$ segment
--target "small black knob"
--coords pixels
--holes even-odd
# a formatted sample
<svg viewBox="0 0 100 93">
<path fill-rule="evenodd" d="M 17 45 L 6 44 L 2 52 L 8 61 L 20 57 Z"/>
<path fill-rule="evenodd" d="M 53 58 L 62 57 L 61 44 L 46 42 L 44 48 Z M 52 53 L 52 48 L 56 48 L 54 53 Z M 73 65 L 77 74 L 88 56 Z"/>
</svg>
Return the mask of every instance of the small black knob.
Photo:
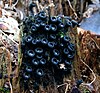
<svg viewBox="0 0 100 93">
<path fill-rule="evenodd" d="M 37 40 L 35 39 L 32 40 L 32 44 L 34 47 L 37 43 Z"/>
<path fill-rule="evenodd" d="M 62 50 L 64 48 L 64 44 L 63 43 L 59 43 L 59 46 Z"/>
<path fill-rule="evenodd" d="M 26 43 L 30 43 L 32 40 L 32 36 L 28 35 L 28 37 L 27 35 L 25 39 Z"/>
<path fill-rule="evenodd" d="M 40 27 L 40 23 L 36 23 L 35 25 L 38 30 Z"/>
<path fill-rule="evenodd" d="M 59 50 L 55 49 L 53 51 L 54 56 L 59 56 L 60 54 Z"/>
<path fill-rule="evenodd" d="M 48 60 L 48 58 L 50 55 L 49 51 L 45 51 L 44 57 L 45 56 Z"/>
<path fill-rule="evenodd" d="M 55 40 L 57 38 L 55 34 L 50 34 L 49 38 L 52 40 Z"/>
<path fill-rule="evenodd" d="M 35 58 L 32 60 L 32 64 L 35 66 L 38 66 L 39 65 L 39 61 Z"/>
<path fill-rule="evenodd" d="M 36 24 L 39 24 L 43 21 L 39 18 L 36 18 L 35 21 Z"/>
<path fill-rule="evenodd" d="M 41 54 L 37 54 L 36 57 L 38 59 L 40 59 L 44 56 Z"/>
<path fill-rule="evenodd" d="M 64 48 L 63 52 L 65 55 L 69 54 L 69 50 L 66 48 Z"/>
<path fill-rule="evenodd" d="M 70 66 L 72 64 L 71 61 L 66 60 L 64 61 L 67 66 Z"/>
<path fill-rule="evenodd" d="M 72 27 L 72 22 L 70 20 L 66 19 L 65 22 L 65 26 L 68 27 Z"/>
<path fill-rule="evenodd" d="M 60 23 L 62 22 L 62 19 L 59 15 L 57 18 L 57 22 Z"/>
<path fill-rule="evenodd" d="M 42 45 L 40 44 L 41 40 L 38 36 L 36 39 L 37 45 Z"/>
<path fill-rule="evenodd" d="M 39 54 L 43 53 L 43 49 L 39 47 L 38 46 L 35 50 L 36 53 Z"/>
<path fill-rule="evenodd" d="M 45 27 L 46 24 L 43 22 L 40 23 L 41 28 Z"/>
<path fill-rule="evenodd" d="M 56 32 L 57 30 L 57 26 L 53 24 L 50 24 L 50 28 L 52 32 Z"/>
<path fill-rule="evenodd" d="M 64 36 L 63 39 L 64 42 L 68 42 L 72 39 L 68 36 Z"/>
<path fill-rule="evenodd" d="M 67 56 L 67 58 L 72 59 L 73 59 L 75 54 L 73 53 L 69 53 Z"/>
<path fill-rule="evenodd" d="M 58 29 L 64 29 L 65 26 L 63 22 L 62 22 L 58 24 Z"/>
<path fill-rule="evenodd" d="M 41 12 L 41 14 L 40 12 L 38 16 L 43 20 L 44 19 L 46 19 L 46 13 L 45 12 Z"/>
<path fill-rule="evenodd" d="M 28 49 L 27 54 L 29 57 L 34 57 L 35 56 L 35 52 L 33 50 L 29 50 Z"/>
<path fill-rule="evenodd" d="M 55 44 L 54 42 L 48 42 L 48 47 L 50 48 L 54 48 Z"/>
<path fill-rule="evenodd" d="M 29 6 L 29 10 L 33 13 L 33 7 L 36 7 L 36 4 L 35 3 L 31 3 Z"/>
<path fill-rule="evenodd" d="M 50 30 L 50 25 L 45 25 L 44 30 L 47 32 L 51 31 Z"/>
<path fill-rule="evenodd" d="M 29 66 L 27 66 L 26 69 L 26 71 L 30 73 L 31 71 L 32 73 L 32 68 Z"/>
<path fill-rule="evenodd" d="M 38 69 L 37 68 L 36 73 L 38 77 L 42 77 L 44 75 L 44 71 L 42 69 Z"/>
<path fill-rule="evenodd" d="M 74 52 L 75 50 L 75 45 L 71 43 L 69 43 L 68 46 L 69 51 Z"/>
<path fill-rule="evenodd" d="M 49 42 L 48 41 L 46 38 L 42 38 L 41 43 L 45 45 Z"/>
<path fill-rule="evenodd" d="M 46 63 L 46 59 L 42 58 L 40 61 L 41 66 L 42 65 L 45 65 Z"/>
<path fill-rule="evenodd" d="M 64 16 L 64 18 L 71 21 L 73 19 L 69 16 Z"/>
<path fill-rule="evenodd" d="M 51 61 L 54 65 L 58 65 L 59 61 L 57 58 L 53 57 L 52 59 L 51 57 Z"/>
<path fill-rule="evenodd" d="M 37 31 L 37 29 L 35 25 L 34 24 L 31 28 L 31 32 L 33 33 Z"/>
<path fill-rule="evenodd" d="M 30 78 L 30 74 L 25 72 L 23 73 L 23 77 L 26 81 L 27 80 Z"/>
<path fill-rule="evenodd" d="M 78 22 L 74 20 L 70 21 L 72 22 L 72 26 L 75 27 L 75 26 L 79 26 Z"/>
<path fill-rule="evenodd" d="M 57 17 L 53 16 L 54 17 L 50 17 L 50 22 L 52 23 L 56 23 L 57 21 Z"/>
</svg>

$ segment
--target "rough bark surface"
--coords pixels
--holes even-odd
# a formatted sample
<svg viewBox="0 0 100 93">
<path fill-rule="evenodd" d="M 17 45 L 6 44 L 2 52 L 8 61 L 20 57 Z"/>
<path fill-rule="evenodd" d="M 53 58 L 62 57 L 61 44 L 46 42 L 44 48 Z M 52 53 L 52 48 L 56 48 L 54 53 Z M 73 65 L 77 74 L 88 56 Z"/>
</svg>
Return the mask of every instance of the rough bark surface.
<svg viewBox="0 0 100 93">
<path fill-rule="evenodd" d="M 75 58 L 73 62 L 73 69 L 71 75 L 65 78 L 64 77 L 63 83 L 65 84 L 59 85 L 60 87 L 53 82 L 53 85 L 50 85 L 45 88 L 44 89 L 41 85 L 39 89 L 39 90 L 35 92 L 36 93 L 75 93 L 72 91 L 76 88 L 76 91 L 80 91 L 77 93 L 100 93 L 100 35 L 98 35 L 100 30 L 99 24 L 100 26 L 99 18 L 100 20 L 100 15 L 98 9 L 95 9 L 93 8 L 91 12 L 85 12 L 85 11 L 88 9 L 88 5 L 91 4 L 97 4 L 97 8 L 99 0 L 53 0 L 53 2 L 50 0 L 19 0 L 15 7 L 18 11 L 14 12 L 16 11 L 13 11 L 15 15 L 12 16 L 19 20 L 19 22 L 23 21 L 19 18 L 21 17 L 19 10 L 20 10 L 22 11 L 24 17 L 30 15 L 29 9 L 28 7 L 29 5 L 32 1 L 37 4 L 35 5 L 38 7 L 34 8 L 33 9 L 34 13 L 36 13 L 40 11 L 49 7 L 50 9 L 48 14 L 55 15 L 65 15 L 70 16 L 80 22 L 83 18 L 83 14 L 84 12 L 86 13 L 84 14 L 86 18 L 88 13 L 89 17 L 94 11 L 94 13 L 90 18 L 86 19 L 83 20 L 81 27 L 87 30 L 84 30 L 80 28 L 76 29 L 78 28 L 72 29 L 72 33 L 69 33 L 72 38 L 72 42 L 74 42 L 76 46 L 76 54 Z M 14 52 L 13 44 L 17 46 L 18 41 L 16 44 L 16 41 L 12 40 L 9 41 L 8 38 L 3 38 L 2 40 L 2 37 L 7 37 L 8 35 L 9 34 L 5 32 L 6 34 L 0 32 L 0 73 L 4 73 L 2 74 L 7 75 L 9 76 L 6 78 L 0 79 L 0 93 L 34 93 L 31 89 L 29 90 L 31 91 L 24 91 L 23 87 L 20 85 L 19 80 L 20 79 L 19 75 L 21 63 L 22 58 L 20 49 L 20 39 L 19 41 L 19 55 Z M 1 9 L 5 8 L 3 4 L 8 3 L 9 3 L 11 7 L 13 5 L 12 0 L 1 0 L 0 2 L 0 17 L 2 17 L 2 13 Z M 84 84 L 82 84 L 78 87 L 76 87 L 76 82 L 78 80 L 79 80 L 82 79 Z M 4 32 L 7 28 L 0 24 L 0 31 Z M 90 30 L 96 33 L 98 34 L 91 33 L 90 31 L 86 31 L 89 30 Z M 5 90 L 5 85 L 7 89 L 8 87 L 8 91 Z M 16 61 L 12 60 L 12 56 Z M 10 64 L 13 64 L 12 61 L 15 65 L 14 66 Z M 21 40 L 21 32 L 20 34 L 20 38 Z M 18 56 L 18 59 L 16 59 L 16 56 Z M 16 17 L 16 12 L 18 14 Z M 11 55 L 14 54 L 14 57 Z M 13 74 L 11 77 L 10 74 Z M 1 1 L 3 1 L 3 3 L 1 3 Z M 9 10 L 8 8 L 7 12 Z M 12 11 L 11 9 L 10 13 Z M 8 15 L 9 14 L 5 15 L 8 16 Z"/>
</svg>

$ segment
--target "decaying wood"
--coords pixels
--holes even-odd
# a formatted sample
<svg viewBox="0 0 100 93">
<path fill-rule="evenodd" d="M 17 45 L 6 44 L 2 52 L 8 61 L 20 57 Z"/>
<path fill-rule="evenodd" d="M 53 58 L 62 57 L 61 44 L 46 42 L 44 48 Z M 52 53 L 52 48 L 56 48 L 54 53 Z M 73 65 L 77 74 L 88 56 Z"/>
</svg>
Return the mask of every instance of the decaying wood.
<svg viewBox="0 0 100 93">
<path fill-rule="evenodd" d="M 90 71 L 87 67 L 86 69 L 86 64 L 84 67 L 83 64 L 80 64 L 81 74 L 84 75 L 88 76 L 88 78 L 90 77 L 91 78 L 90 81 L 88 81 L 89 79 L 85 79 L 85 82 L 91 82 L 93 84 L 95 84 L 96 80 L 96 76 L 99 77 L 100 71 L 99 73 L 100 69 L 100 63 L 99 62 L 100 58 L 98 58 L 100 55 L 100 42 L 99 44 L 100 40 L 100 35 L 98 38 L 97 36 L 93 34 L 88 31 L 83 31 L 82 35 L 80 32 L 79 38 L 80 44 L 81 58 L 89 67 L 90 65 L 89 69 L 90 67 Z M 95 87 L 94 89 L 97 93 L 99 90 L 95 90 Z M 98 72 L 98 76 L 97 74 Z M 92 78 L 91 76 L 92 74 Z M 99 87 L 98 85 L 97 87 Z"/>
<path fill-rule="evenodd" d="M 80 31 L 75 28 L 75 29 L 72 30 L 70 34 L 72 38 L 72 42 L 76 44 L 76 54 L 75 58 L 73 62 L 73 69 L 71 75 L 65 78 L 64 77 L 63 84 L 59 85 L 56 85 L 55 80 L 54 83 L 55 84 L 47 86 L 47 88 L 43 88 L 41 85 L 38 92 L 37 90 L 36 93 L 70 93 L 71 88 L 76 85 L 76 81 L 80 79 L 83 79 L 83 84 L 79 88 L 81 91 L 83 93 L 86 89 L 94 93 L 99 93 L 100 89 L 100 49 L 100 37 L 99 35 L 95 35 L 89 31 L 86 31 L 81 29 Z M 30 15 L 28 7 L 30 2 L 32 2 L 32 1 L 36 3 L 37 7 L 33 8 L 33 10 L 35 14 L 43 9 L 50 8 L 50 11 L 49 11 L 51 15 L 58 15 L 58 14 L 71 16 L 71 17 L 80 21 L 83 16 L 83 12 L 85 12 L 89 3 L 91 3 L 86 0 L 53 0 L 53 3 L 52 0 L 35 0 L 37 1 L 31 0 L 19 0 L 18 5 L 17 3 L 16 8 L 22 11 L 24 16 L 24 17 Z M 17 62 L 16 69 L 13 71 L 12 72 L 11 59 L 11 51 L 9 51 L 9 50 L 11 46 L 16 44 L 18 45 L 15 41 L 11 40 L 11 44 L 8 48 L 9 43 L 1 42 L 1 37 L 0 39 L 0 74 L 1 72 L 2 66 L 6 65 L 7 67 L 8 68 L 4 68 L 2 72 L 5 74 L 8 74 L 8 79 L 4 79 L 0 80 L 0 89 L 2 85 L 3 87 L 5 83 L 6 82 L 6 80 L 10 87 L 10 93 L 35 93 L 31 91 L 33 90 L 27 91 L 25 92 L 23 88 L 24 87 L 20 87 L 19 78 L 19 72 L 21 64 L 22 58 L 20 47 L 20 46 L 19 46 L 19 53 L 18 58 L 19 65 Z M 10 81 L 10 74 L 14 73 L 14 77 L 11 79 L 12 81 L 11 83 Z M 12 0 L 9 0 L 10 6 L 12 5 Z M 92 0 L 93 3 L 98 2 L 98 0 Z M 4 59 L 5 57 L 5 61 L 2 57 L 2 54 L 5 54 Z M 0 18 L 2 14 L 0 7 Z M 93 9 L 91 13 L 90 11 L 90 15 L 93 11 Z M 20 43 L 22 42 L 19 42 L 19 45 L 21 44 Z M 91 90 L 91 86 L 93 87 Z M 90 84 L 92 85 L 87 85 Z M 21 36 L 21 33 L 20 34 Z M 21 40 L 21 37 L 20 38 Z"/>
</svg>

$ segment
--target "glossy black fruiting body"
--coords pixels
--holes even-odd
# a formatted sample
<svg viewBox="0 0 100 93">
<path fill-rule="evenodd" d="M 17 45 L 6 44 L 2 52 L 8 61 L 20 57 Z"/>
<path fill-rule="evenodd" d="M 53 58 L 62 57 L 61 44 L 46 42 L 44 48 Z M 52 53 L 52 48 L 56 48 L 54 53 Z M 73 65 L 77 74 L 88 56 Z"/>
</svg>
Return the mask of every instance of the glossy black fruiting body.
<svg viewBox="0 0 100 93">
<path fill-rule="evenodd" d="M 70 20 L 66 19 L 65 22 L 65 27 L 72 27 L 72 22 Z"/>
<path fill-rule="evenodd" d="M 64 48 L 63 51 L 63 52 L 65 55 L 69 54 L 69 52 L 68 48 Z"/>
<path fill-rule="evenodd" d="M 58 16 L 57 19 L 57 23 L 62 23 L 62 18 Z"/>
<path fill-rule="evenodd" d="M 56 38 L 57 38 L 55 34 L 50 34 L 49 37 L 50 40 L 56 40 Z"/>
<path fill-rule="evenodd" d="M 47 19 L 46 18 L 46 13 L 44 12 L 42 12 L 37 15 L 43 20 Z"/>
<path fill-rule="evenodd" d="M 39 18 L 36 18 L 35 23 L 41 25 L 39 24 L 43 21 Z"/>
<path fill-rule="evenodd" d="M 44 29 L 47 33 L 50 32 L 50 25 L 45 25 Z"/>
<path fill-rule="evenodd" d="M 67 56 L 68 59 L 73 59 L 75 54 L 73 53 L 69 53 Z"/>
<path fill-rule="evenodd" d="M 69 51 L 74 52 L 75 50 L 75 46 L 71 43 L 69 44 L 68 45 L 68 49 Z"/>
<path fill-rule="evenodd" d="M 38 54 L 37 53 L 36 58 L 39 59 L 43 58 L 42 54 Z"/>
<path fill-rule="evenodd" d="M 30 43 L 32 40 L 32 36 L 28 35 L 25 39 L 26 43 Z"/>
<path fill-rule="evenodd" d="M 40 25 L 40 26 L 43 31 L 44 26 L 45 28 L 46 23 L 45 22 L 41 22 Z"/>
<path fill-rule="evenodd" d="M 72 39 L 68 36 L 64 36 L 63 39 L 63 41 L 67 43 L 68 42 Z"/>
<path fill-rule="evenodd" d="M 55 56 L 59 56 L 60 55 L 60 51 L 56 49 L 53 49 L 53 55 Z"/>
<path fill-rule="evenodd" d="M 34 39 L 32 41 L 32 46 L 35 47 L 36 47 L 37 43 L 37 41 L 38 40 Z"/>
<path fill-rule="evenodd" d="M 33 57 L 35 56 L 35 52 L 32 50 L 28 50 L 27 53 L 28 56 L 32 58 Z"/>
<path fill-rule="evenodd" d="M 34 24 L 31 28 L 32 35 L 33 34 L 37 32 L 37 29 L 35 25 Z"/>
<path fill-rule="evenodd" d="M 53 49 L 55 45 L 54 42 L 48 42 L 48 47 Z"/>
<path fill-rule="evenodd" d="M 26 68 L 26 72 L 31 73 L 32 71 L 32 67 L 28 66 Z"/>
<path fill-rule="evenodd" d="M 22 66 L 21 73 L 22 79 L 27 82 L 23 84 L 26 84 L 28 88 L 28 85 L 32 87 L 34 91 L 37 89 L 39 89 L 39 86 L 40 84 L 47 85 L 49 84 L 49 76 L 53 76 L 55 80 L 55 82 L 58 82 L 63 83 L 63 77 L 67 75 L 71 72 L 72 66 L 72 62 L 75 55 L 75 45 L 71 43 L 71 41 L 70 34 L 67 34 L 69 29 L 71 30 L 72 27 L 76 27 L 78 25 L 76 21 L 72 20 L 69 16 L 61 16 L 63 15 L 55 16 L 47 16 L 45 11 L 42 11 L 35 15 L 34 16 L 34 12 L 32 8 L 36 6 L 35 5 L 33 2 L 32 4 L 30 4 L 29 10 L 32 11 L 32 15 L 26 18 L 23 23 L 23 37 L 21 43 L 21 48 L 23 56 Z M 48 80 L 48 84 L 44 82 Z M 59 78 L 59 74 L 62 77 L 60 78 Z M 61 68 L 62 63 L 64 66 L 64 67 L 62 66 Z M 58 77 L 59 79 L 57 79 Z"/>
<path fill-rule="evenodd" d="M 40 58 L 40 63 L 41 65 L 45 65 L 46 63 L 46 59 L 42 58 L 41 60 Z"/>
<path fill-rule="evenodd" d="M 34 66 L 38 66 L 39 64 L 39 60 L 37 58 L 33 58 L 35 59 L 32 59 L 32 65 Z"/>
<path fill-rule="evenodd" d="M 63 22 L 62 22 L 58 24 L 58 29 L 61 30 L 59 29 L 64 29 L 65 25 Z"/>
<path fill-rule="evenodd" d="M 44 75 L 44 71 L 41 69 L 37 69 L 36 72 L 37 77 L 42 77 Z"/>
<path fill-rule="evenodd" d="M 50 18 L 50 23 L 56 23 L 57 21 L 57 17 L 53 16 L 51 17 Z"/>
<path fill-rule="evenodd" d="M 23 72 L 23 79 L 28 80 L 30 78 L 30 74 L 25 72 L 24 74 Z"/>
<path fill-rule="evenodd" d="M 48 40 L 46 38 L 42 38 L 41 41 L 41 42 L 43 45 L 47 45 L 48 44 Z"/>
<path fill-rule="evenodd" d="M 43 49 L 39 47 L 38 46 L 35 50 L 35 53 L 39 54 L 43 53 Z"/>
<path fill-rule="evenodd" d="M 33 11 L 33 7 L 36 7 L 36 4 L 35 3 L 31 3 L 29 6 L 29 10 L 33 13 L 35 13 Z"/>
<path fill-rule="evenodd" d="M 70 66 L 72 65 L 72 62 L 71 61 L 65 60 L 65 65 Z"/>
<path fill-rule="evenodd" d="M 74 20 L 71 20 L 72 24 L 73 27 L 78 26 L 78 22 Z"/>
<path fill-rule="evenodd" d="M 50 24 L 50 27 L 51 33 L 55 33 L 57 30 L 57 26 L 53 24 Z"/>
<path fill-rule="evenodd" d="M 51 61 L 53 65 L 58 65 L 59 61 L 57 58 L 53 57 L 52 59 L 51 57 Z"/>
</svg>

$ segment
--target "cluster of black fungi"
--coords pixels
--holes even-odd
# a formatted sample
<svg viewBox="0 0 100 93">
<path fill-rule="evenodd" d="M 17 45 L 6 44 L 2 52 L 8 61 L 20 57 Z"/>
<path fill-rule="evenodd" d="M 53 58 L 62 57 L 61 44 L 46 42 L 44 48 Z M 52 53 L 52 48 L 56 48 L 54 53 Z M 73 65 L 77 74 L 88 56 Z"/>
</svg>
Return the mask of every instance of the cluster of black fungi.
<svg viewBox="0 0 100 93">
<path fill-rule="evenodd" d="M 63 17 L 59 16 L 47 16 L 45 12 L 43 11 L 40 12 L 34 16 L 30 16 L 26 18 L 25 19 L 23 22 L 23 36 L 21 42 L 21 49 L 23 56 L 22 60 L 21 73 L 21 81 L 23 81 L 25 87 L 31 85 L 33 89 L 38 89 L 40 84 L 41 84 L 45 87 L 46 86 L 51 82 L 54 82 L 52 80 L 52 78 L 50 82 L 50 76 L 51 77 L 53 76 L 55 80 L 55 82 L 59 83 L 60 82 L 58 81 L 63 82 L 63 77 L 67 75 L 71 72 L 72 66 L 72 61 L 74 57 L 75 53 L 75 46 L 72 42 L 71 44 L 71 38 L 66 34 L 68 30 L 68 28 L 72 28 L 78 25 L 78 23 L 74 20 L 67 16 Z M 62 63 L 62 67 L 61 65 Z"/>
</svg>

